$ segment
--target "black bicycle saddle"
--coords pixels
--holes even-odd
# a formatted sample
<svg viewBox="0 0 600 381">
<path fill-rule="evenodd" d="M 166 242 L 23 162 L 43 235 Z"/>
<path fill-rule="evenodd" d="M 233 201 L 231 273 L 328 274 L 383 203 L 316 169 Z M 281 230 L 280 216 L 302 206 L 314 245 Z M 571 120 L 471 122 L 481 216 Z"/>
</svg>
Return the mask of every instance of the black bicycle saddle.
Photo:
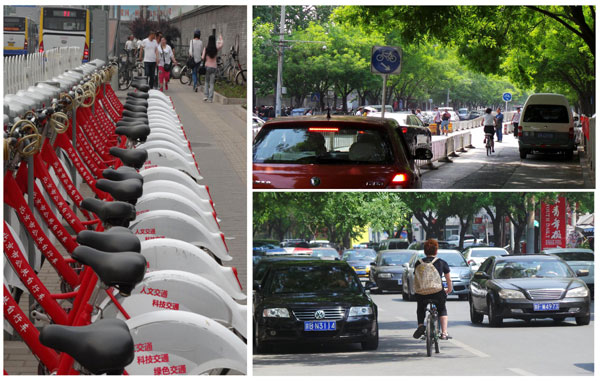
<svg viewBox="0 0 600 381">
<path fill-rule="evenodd" d="M 111 155 L 120 159 L 124 165 L 138 169 L 142 167 L 148 157 L 148 152 L 144 149 L 125 149 L 117 147 L 112 147 L 108 150 Z"/>
<path fill-rule="evenodd" d="M 98 216 L 98 217 L 102 222 L 110 224 L 112 226 L 119 226 L 128 227 L 131 221 L 135 220 L 136 216 L 136 211 L 134 206 L 128 203 L 119 201 L 111 201 L 113 202 L 104 201 L 93 198 L 87 198 L 82 201 L 81 206 L 82 208 L 91 212 Z"/>
<path fill-rule="evenodd" d="M 128 92 L 127 95 L 128 99 L 130 97 L 132 97 L 140 99 L 147 99 L 149 98 L 149 94 L 148 93 L 140 92 Z"/>
<path fill-rule="evenodd" d="M 120 126 L 115 129 L 116 134 L 125 136 L 131 141 L 139 143 L 140 142 L 145 142 L 147 138 L 151 131 L 149 126 L 145 125 L 132 125 L 130 126 Z"/>
<path fill-rule="evenodd" d="M 137 112 L 144 112 L 144 114 L 147 110 L 147 106 L 140 105 L 134 104 L 127 104 L 127 102 L 124 106 L 124 109 L 127 110 Z"/>
<path fill-rule="evenodd" d="M 143 176 L 137 172 L 134 168 L 126 166 L 122 166 L 117 169 L 108 168 L 103 170 L 102 174 L 103 178 L 115 181 L 119 181 L 129 179 L 137 179 L 143 183 Z"/>
<path fill-rule="evenodd" d="M 129 179 L 120 181 L 116 181 L 105 179 L 99 179 L 96 183 L 96 187 L 101 190 L 110 194 L 115 200 L 120 201 L 128 202 L 134 205 L 139 197 L 141 197 L 143 193 L 143 183 L 136 179 Z"/>
<path fill-rule="evenodd" d="M 141 244 L 139 238 L 128 229 L 123 227 L 114 227 L 106 231 L 102 232 L 87 230 L 80 231 L 77 235 L 77 242 L 82 245 L 91 247 L 97 250 L 109 252 L 121 252 L 126 251 L 139 253 L 141 250 Z"/>
<path fill-rule="evenodd" d="M 126 251 L 120 252 L 110 252 L 97 250 L 91 247 L 80 245 L 74 249 L 71 255 L 77 261 L 93 269 L 103 283 L 110 287 L 114 287 L 118 289 L 122 295 L 128 296 L 136 285 L 143 280 L 145 274 L 147 262 L 144 256 L 139 253 Z"/>
<path fill-rule="evenodd" d="M 115 375 L 122 374 L 125 367 L 133 361 L 135 356 L 135 349 L 133 340 L 126 323 L 118 319 L 102 319 L 86 326 L 74 326 L 50 325 L 43 328 L 40 333 L 39 339 L 42 344 L 55 350 L 69 354 L 82 366 L 93 374 L 104 374 Z"/>
</svg>

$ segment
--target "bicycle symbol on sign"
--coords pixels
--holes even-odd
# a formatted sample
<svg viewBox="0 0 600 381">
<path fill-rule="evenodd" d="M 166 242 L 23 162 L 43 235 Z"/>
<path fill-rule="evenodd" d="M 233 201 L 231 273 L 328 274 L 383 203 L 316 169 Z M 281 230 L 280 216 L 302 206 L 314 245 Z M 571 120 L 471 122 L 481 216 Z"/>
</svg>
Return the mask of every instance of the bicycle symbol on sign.
<svg viewBox="0 0 600 381">
<path fill-rule="evenodd" d="M 385 60 L 388 62 L 392 63 L 396 62 L 396 55 L 394 55 L 394 51 L 392 50 L 381 50 L 379 54 L 377 56 L 376 54 L 376 59 L 378 62 L 382 62 Z"/>
</svg>

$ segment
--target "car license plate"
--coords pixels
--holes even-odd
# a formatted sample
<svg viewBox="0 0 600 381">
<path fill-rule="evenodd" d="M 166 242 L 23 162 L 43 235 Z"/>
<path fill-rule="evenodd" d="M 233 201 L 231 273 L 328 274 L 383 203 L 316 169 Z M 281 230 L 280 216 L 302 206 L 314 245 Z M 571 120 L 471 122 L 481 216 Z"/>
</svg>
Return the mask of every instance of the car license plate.
<svg viewBox="0 0 600 381">
<path fill-rule="evenodd" d="M 535 303 L 534 306 L 533 310 L 536 311 L 555 311 L 559 310 L 559 304 L 557 303 Z"/>
<path fill-rule="evenodd" d="M 398 279 L 398 281 L 397 279 L 398 285 L 402 285 L 402 279 Z"/>
<path fill-rule="evenodd" d="M 336 330 L 336 322 L 334 321 L 308 321 L 304 322 L 304 330 L 307 331 L 332 331 Z"/>
<path fill-rule="evenodd" d="M 554 134 L 553 133 L 543 132 L 538 132 L 538 137 L 541 138 L 549 139 L 553 138 Z"/>
<path fill-rule="evenodd" d="M 366 271 L 356 270 L 358 271 L 355 271 L 357 275 L 366 275 Z"/>
</svg>

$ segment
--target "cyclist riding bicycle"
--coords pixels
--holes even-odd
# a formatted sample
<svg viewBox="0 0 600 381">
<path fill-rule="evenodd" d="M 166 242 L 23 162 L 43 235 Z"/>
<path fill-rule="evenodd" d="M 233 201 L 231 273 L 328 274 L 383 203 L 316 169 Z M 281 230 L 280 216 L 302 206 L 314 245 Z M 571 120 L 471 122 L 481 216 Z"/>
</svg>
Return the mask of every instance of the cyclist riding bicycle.
<svg viewBox="0 0 600 381">
<path fill-rule="evenodd" d="M 483 116 L 482 124 L 484 127 L 484 132 L 486 139 L 490 139 L 491 147 L 491 151 L 494 152 L 494 141 L 493 137 L 495 133 L 495 117 L 491 114 L 492 110 L 491 108 L 487 108 Z"/>
<path fill-rule="evenodd" d="M 446 305 L 447 294 L 452 292 L 452 284 L 448 262 L 436 257 L 439 245 L 437 239 L 428 239 L 424 245 L 424 250 L 426 257 L 417 261 L 415 265 L 414 273 L 415 277 L 415 291 L 417 303 L 417 317 L 418 327 L 412 336 L 417 340 L 426 332 L 426 327 L 424 323 L 428 301 L 433 300 L 437 308 L 440 318 L 442 329 L 441 339 L 446 340 L 450 338 L 447 331 L 448 323 L 448 319 Z M 446 279 L 447 289 L 444 289 L 441 278 L 443 275 Z"/>
</svg>

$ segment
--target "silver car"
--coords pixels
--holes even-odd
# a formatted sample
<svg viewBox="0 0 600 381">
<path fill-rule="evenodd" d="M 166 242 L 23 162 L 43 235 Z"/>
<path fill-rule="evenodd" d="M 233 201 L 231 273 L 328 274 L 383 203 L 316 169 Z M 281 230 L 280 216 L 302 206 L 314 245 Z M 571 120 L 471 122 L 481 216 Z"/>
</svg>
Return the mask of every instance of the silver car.
<svg viewBox="0 0 600 381">
<path fill-rule="evenodd" d="M 453 286 L 453 291 L 450 295 L 456 295 L 461 300 L 467 300 L 469 291 L 468 285 L 474 271 L 472 266 L 469 266 L 459 251 L 447 249 L 439 249 L 437 257 L 447 262 L 450 268 L 450 274 Z M 415 300 L 414 279 L 414 268 L 417 260 L 425 257 L 424 251 L 417 251 L 404 266 L 403 279 L 403 287 L 402 294 L 404 300 Z M 444 288 L 446 283 L 443 277 Z"/>
<path fill-rule="evenodd" d="M 543 254 L 549 254 L 557 256 L 569 265 L 576 274 L 578 270 L 588 270 L 590 274 L 578 278 L 585 282 L 589 289 L 593 297 L 594 293 L 594 253 L 591 249 L 568 248 L 554 248 L 552 249 L 546 249 L 541 252 Z"/>
<path fill-rule="evenodd" d="M 476 271 L 480 266 L 488 257 L 492 256 L 496 256 L 509 255 L 508 251 L 503 248 L 498 247 L 476 246 L 465 248 L 465 250 L 461 253 L 467 262 L 468 265 L 472 266 Z"/>
</svg>

